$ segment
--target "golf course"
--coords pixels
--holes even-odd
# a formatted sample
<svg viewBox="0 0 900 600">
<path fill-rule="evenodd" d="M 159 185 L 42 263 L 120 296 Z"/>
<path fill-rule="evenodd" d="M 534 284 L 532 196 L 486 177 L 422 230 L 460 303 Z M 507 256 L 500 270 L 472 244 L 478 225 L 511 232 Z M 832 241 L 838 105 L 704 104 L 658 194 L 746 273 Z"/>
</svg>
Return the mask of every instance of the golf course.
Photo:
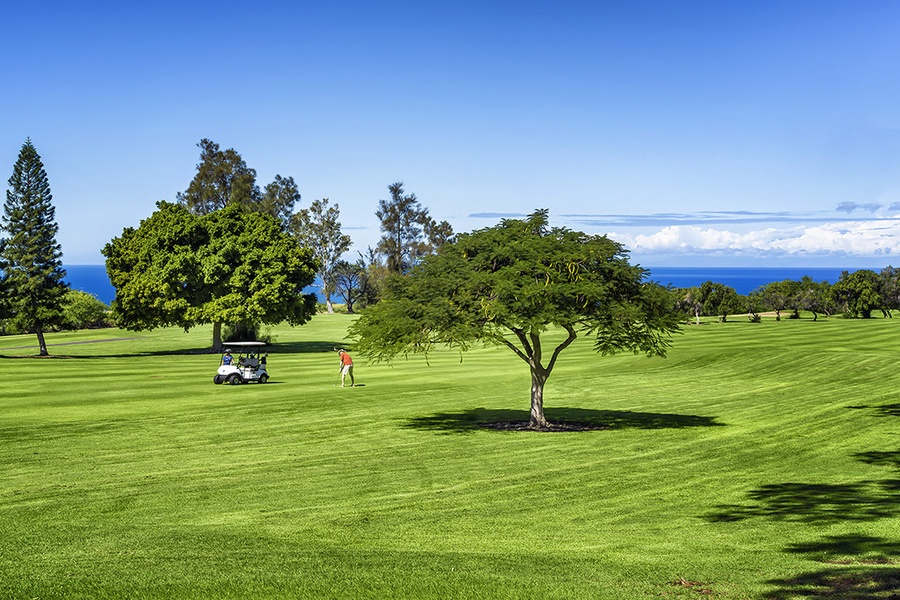
<svg viewBox="0 0 900 600">
<path fill-rule="evenodd" d="M 37 358 L 35 336 L 0 336 L 0 599 L 460 598 L 607 599 L 677 598 L 758 599 L 824 598 L 900 598 L 900 318 L 845 319 L 838 316 L 749 323 L 745 316 L 683 327 L 665 358 L 596 354 L 590 337 L 580 337 L 562 354 L 543 392 L 547 419 L 584 430 L 541 432 L 516 430 L 509 425 L 529 420 L 529 367 L 505 348 L 479 346 L 464 354 L 448 350 L 377 364 L 356 353 L 346 331 L 354 316 L 320 314 L 304 327 L 273 327 L 266 384 L 213 385 L 220 356 L 208 353 L 212 327 L 167 328 L 144 332 L 104 329 L 46 334 L 50 358 Z M 346 347 L 354 358 L 356 387 L 341 388 L 336 347 Z"/>
</svg>

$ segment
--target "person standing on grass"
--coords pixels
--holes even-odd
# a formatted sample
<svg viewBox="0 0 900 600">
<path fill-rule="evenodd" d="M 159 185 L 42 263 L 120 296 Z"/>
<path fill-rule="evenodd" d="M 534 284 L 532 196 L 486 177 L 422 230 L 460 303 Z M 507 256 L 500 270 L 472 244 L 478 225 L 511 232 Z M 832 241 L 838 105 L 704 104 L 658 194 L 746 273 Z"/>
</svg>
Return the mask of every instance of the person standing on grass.
<svg viewBox="0 0 900 600">
<path fill-rule="evenodd" d="M 343 349 L 339 349 L 341 381 L 341 387 L 345 387 L 345 377 L 349 375 L 351 382 L 351 387 L 355 387 L 355 382 L 353 372 L 353 362 L 351 356 Z"/>
</svg>

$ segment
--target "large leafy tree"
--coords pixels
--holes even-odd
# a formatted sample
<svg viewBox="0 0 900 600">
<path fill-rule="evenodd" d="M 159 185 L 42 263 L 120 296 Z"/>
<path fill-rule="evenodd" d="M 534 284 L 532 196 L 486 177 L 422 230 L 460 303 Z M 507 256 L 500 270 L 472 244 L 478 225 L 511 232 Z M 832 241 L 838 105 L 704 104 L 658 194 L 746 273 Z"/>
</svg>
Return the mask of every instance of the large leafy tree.
<svg viewBox="0 0 900 600">
<path fill-rule="evenodd" d="M 287 322 L 294 326 L 307 322 L 315 312 L 315 295 L 302 293 L 303 288 L 312 284 L 318 266 L 309 249 L 301 247 L 294 238 L 285 232 L 273 216 L 258 212 L 248 213 L 235 204 L 202 216 L 193 214 L 183 205 L 160 202 L 157 210 L 136 229 L 128 228 L 104 247 L 107 271 L 117 293 L 112 305 L 114 317 L 119 325 L 132 330 L 143 330 L 172 325 L 188 328 L 201 324 L 213 324 L 212 351 L 220 350 L 222 324 Z"/>
<path fill-rule="evenodd" d="M 664 356 L 679 321 L 667 289 L 644 280 L 646 270 L 629 264 L 623 246 L 608 238 L 548 226 L 547 210 L 539 210 L 524 220 L 503 220 L 499 225 L 459 236 L 457 242 L 446 244 L 437 254 L 425 257 L 407 276 L 390 278 L 381 301 L 367 309 L 349 330 L 358 340 L 356 350 L 377 360 L 389 360 L 401 353 L 427 353 L 436 343 L 464 349 L 476 341 L 505 347 L 527 364 L 531 374 L 531 406 L 529 426 L 538 430 L 548 427 L 543 408 L 543 389 L 560 355 L 581 333 L 594 336 L 596 350 L 605 355 L 624 350 Z M 545 339 L 557 339 L 560 330 L 565 338 L 545 349 Z"/>
<path fill-rule="evenodd" d="M 0 229 L 5 235 L 0 241 L 0 269 L 3 273 L 0 287 L 6 297 L 3 312 L 20 329 L 32 331 L 37 335 L 40 356 L 49 355 L 43 332 L 48 328 L 62 325 L 64 321 L 63 300 L 68 289 L 63 268 L 61 246 L 55 241 L 58 231 L 49 183 L 41 158 L 29 138 L 22 146 L 10 178 Z"/>
<path fill-rule="evenodd" d="M 331 297 L 336 290 L 335 267 L 351 244 L 351 238 L 341 232 L 339 205 L 330 206 L 328 198 L 312 201 L 309 208 L 298 211 L 291 220 L 290 230 L 304 246 L 310 247 L 319 263 L 319 276 L 322 281 L 322 288 L 326 301 L 327 313 L 334 313 Z"/>
</svg>

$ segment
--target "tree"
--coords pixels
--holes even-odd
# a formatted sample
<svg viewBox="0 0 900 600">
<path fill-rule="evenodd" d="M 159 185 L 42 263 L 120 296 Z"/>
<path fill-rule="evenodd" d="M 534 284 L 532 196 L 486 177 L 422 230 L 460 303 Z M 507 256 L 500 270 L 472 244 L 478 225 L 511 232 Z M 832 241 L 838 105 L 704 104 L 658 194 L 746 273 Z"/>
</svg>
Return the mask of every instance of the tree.
<svg viewBox="0 0 900 600">
<path fill-rule="evenodd" d="M 311 250 L 301 247 L 293 237 L 283 231 L 274 217 L 259 212 L 247 213 L 240 206 L 232 205 L 205 215 L 193 215 L 182 205 L 159 201 L 158 209 L 136 229 L 127 228 L 103 248 L 107 271 L 116 293 L 112 306 L 114 317 L 120 326 L 134 331 L 174 325 L 188 329 L 199 324 L 213 324 L 212 351 L 220 350 L 222 324 L 253 323 L 275 324 L 285 321 L 292 325 L 302 325 L 315 313 L 315 295 L 302 293 L 302 289 L 312 284 L 318 267 Z"/>
<path fill-rule="evenodd" d="M 696 325 L 700 325 L 700 317 L 703 312 L 703 305 L 701 301 L 701 293 L 699 287 L 693 287 L 680 289 L 675 291 L 676 296 L 675 309 L 681 311 L 687 315 L 690 323 L 690 317 L 694 316 Z"/>
<path fill-rule="evenodd" d="M 108 315 L 110 309 L 94 295 L 81 290 L 69 290 L 64 297 L 65 328 L 74 330 L 109 326 Z"/>
<path fill-rule="evenodd" d="M 335 291 L 334 269 L 341 257 L 351 246 L 351 238 L 341 232 L 339 205 L 329 206 L 329 198 L 313 201 L 309 208 L 298 211 L 292 219 L 290 229 L 302 245 L 311 248 L 319 264 L 319 276 L 322 281 L 322 290 L 326 300 L 326 307 L 329 314 L 334 313 L 331 296 Z"/>
<path fill-rule="evenodd" d="M 806 275 L 801 278 L 799 284 L 800 288 L 798 298 L 799 308 L 813 313 L 813 320 L 816 321 L 819 313 L 828 315 L 832 314 L 834 308 L 831 290 L 831 286 L 827 281 L 819 282 L 814 281 L 810 276 Z"/>
<path fill-rule="evenodd" d="M 369 286 L 367 270 L 362 258 L 358 261 L 353 263 L 343 260 L 336 263 L 333 273 L 335 292 L 343 298 L 349 314 L 354 314 L 354 307 L 358 301 L 365 299 L 369 293 Z"/>
<path fill-rule="evenodd" d="M 782 281 L 771 282 L 751 292 L 751 297 L 756 300 L 765 308 L 776 312 L 776 320 L 781 320 L 781 311 L 790 308 L 794 310 L 792 318 L 799 318 L 800 290 L 800 283 L 796 281 L 787 279 Z"/>
<path fill-rule="evenodd" d="M 428 210 L 422 207 L 415 194 L 404 194 L 403 182 L 395 182 L 387 187 L 391 195 L 391 200 L 380 200 L 376 215 L 381 221 L 382 237 L 376 249 L 385 256 L 388 270 L 393 273 L 405 273 L 416 264 L 419 256 L 424 253 L 422 247 L 424 243 L 423 224 L 429 220 Z"/>
<path fill-rule="evenodd" d="M 204 215 L 223 208 L 231 204 L 246 206 L 253 206 L 259 204 L 260 194 L 256 181 L 256 171 L 248 166 L 240 155 L 233 149 L 221 150 L 218 144 L 204 137 L 197 146 L 201 148 L 200 162 L 197 166 L 197 173 L 185 192 L 177 194 L 177 200 L 195 214 Z"/>
<path fill-rule="evenodd" d="M 389 277 L 382 301 L 366 310 L 348 331 L 358 339 L 356 350 L 377 360 L 389 360 L 401 353 L 428 353 L 436 343 L 464 350 L 474 341 L 506 347 L 528 365 L 532 377 L 529 427 L 540 429 L 548 427 L 543 408 L 543 390 L 560 354 L 582 333 L 595 336 L 595 349 L 605 356 L 624 349 L 664 357 L 672 333 L 678 330 L 678 316 L 672 309 L 669 290 L 644 280 L 646 270 L 628 263 L 623 246 L 603 236 L 590 235 L 561 228 L 549 228 L 547 210 L 538 210 L 525 220 L 504 220 L 497 226 L 458 236 L 457 241 L 446 245 L 436 254 L 425 257 L 406 277 Z M 545 333 L 562 331 L 566 337 L 552 349 L 543 347 Z"/>
<path fill-rule="evenodd" d="M 286 177 L 276 174 L 274 181 L 266 185 L 258 206 L 256 210 L 274 216 L 285 227 L 289 227 L 293 214 L 294 206 L 300 201 L 301 197 L 293 177 Z"/>
<path fill-rule="evenodd" d="M 881 296 L 883 304 L 881 308 L 883 315 L 887 318 L 892 318 L 892 311 L 900 309 L 900 271 L 889 265 L 881 270 L 879 274 L 879 295 Z"/>
<path fill-rule="evenodd" d="M 289 224 L 295 205 L 301 198 L 294 178 L 278 176 L 261 192 L 256 180 L 256 171 L 248 166 L 240 154 L 233 149 L 221 150 L 218 144 L 204 137 L 197 146 L 201 148 L 200 162 L 197 166 L 197 172 L 185 192 L 177 194 L 177 201 L 194 214 L 205 215 L 233 204 L 239 205 L 247 212 L 261 212 L 274 216 L 285 228 Z"/>
<path fill-rule="evenodd" d="M 871 318 L 871 311 L 883 306 L 883 300 L 879 292 L 880 283 L 878 274 L 871 270 L 863 269 L 851 273 L 843 271 L 837 282 L 832 286 L 832 292 L 836 301 L 846 315 L 852 317 Z"/>
<path fill-rule="evenodd" d="M 41 158 L 29 138 L 21 148 L 10 179 L 0 228 L 8 237 L 0 239 L 0 269 L 3 281 L 2 288 L 6 297 L 4 312 L 14 325 L 37 334 L 40 356 L 49 355 L 44 337 L 45 330 L 62 324 L 64 319 L 63 301 L 68 285 L 64 282 L 65 272 L 63 268 L 61 246 L 55 241 L 58 231 L 49 183 Z"/>
<path fill-rule="evenodd" d="M 711 281 L 707 281 L 700 285 L 700 298 L 699 300 L 703 307 L 704 314 L 712 316 L 719 316 L 722 323 L 726 322 L 728 314 L 733 314 L 742 311 L 745 307 L 745 302 L 739 294 L 732 288 L 723 284 Z"/>
</svg>

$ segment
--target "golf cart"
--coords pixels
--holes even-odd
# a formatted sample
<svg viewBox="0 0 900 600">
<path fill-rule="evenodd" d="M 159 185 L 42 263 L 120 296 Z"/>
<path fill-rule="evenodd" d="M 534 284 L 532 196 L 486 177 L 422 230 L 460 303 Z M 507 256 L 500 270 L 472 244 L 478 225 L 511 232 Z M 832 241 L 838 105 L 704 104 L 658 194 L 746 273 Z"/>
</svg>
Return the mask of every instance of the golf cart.
<svg viewBox="0 0 900 600">
<path fill-rule="evenodd" d="M 266 344 L 262 342 L 250 341 L 246 342 L 234 342 L 229 345 L 237 349 L 230 364 L 224 364 L 219 367 L 213 381 L 217 384 L 228 383 L 234 385 L 250 382 L 266 383 L 269 378 L 267 371 L 267 354 L 263 354 L 262 351 Z M 230 353 L 230 349 L 225 352 Z"/>
</svg>

